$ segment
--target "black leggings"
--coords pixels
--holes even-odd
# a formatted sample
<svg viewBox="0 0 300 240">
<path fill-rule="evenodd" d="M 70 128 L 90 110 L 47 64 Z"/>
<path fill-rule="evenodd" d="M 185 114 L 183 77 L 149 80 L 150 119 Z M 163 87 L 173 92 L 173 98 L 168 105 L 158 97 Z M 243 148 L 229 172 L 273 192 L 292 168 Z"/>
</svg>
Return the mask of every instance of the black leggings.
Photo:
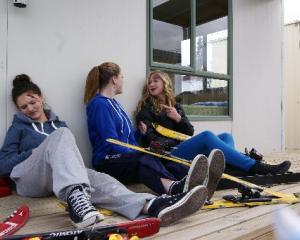
<svg viewBox="0 0 300 240">
<path fill-rule="evenodd" d="M 129 152 L 131 153 L 126 153 L 110 155 L 107 155 L 106 158 L 101 160 L 99 165 L 94 168 L 97 170 L 106 173 L 112 176 L 117 179 L 121 182 L 125 184 L 132 183 L 142 183 L 158 194 L 162 194 L 166 192 L 161 182 L 160 178 L 164 178 L 172 180 L 179 180 L 185 176 L 188 171 L 188 167 L 184 166 L 180 164 L 168 161 L 165 161 L 147 154 L 135 152 Z"/>
</svg>

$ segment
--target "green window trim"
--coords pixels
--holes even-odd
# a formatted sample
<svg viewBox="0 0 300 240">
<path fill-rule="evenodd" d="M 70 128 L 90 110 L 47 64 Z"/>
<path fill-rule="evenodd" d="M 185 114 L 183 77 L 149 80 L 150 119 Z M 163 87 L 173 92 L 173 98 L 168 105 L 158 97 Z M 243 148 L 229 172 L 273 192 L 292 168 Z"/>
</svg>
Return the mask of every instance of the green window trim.
<svg viewBox="0 0 300 240">
<path fill-rule="evenodd" d="M 195 41 L 196 37 L 196 0 L 190 0 L 191 14 L 190 51 L 190 66 L 181 66 L 153 61 L 153 53 L 152 49 L 153 37 L 153 29 L 152 25 L 153 13 L 153 9 L 152 0 L 147 0 L 147 44 L 147 57 L 146 61 L 147 65 L 147 73 L 155 69 L 159 69 L 164 71 L 178 74 L 187 75 L 210 78 L 220 80 L 226 80 L 228 83 L 228 115 L 188 115 L 189 119 L 193 121 L 231 121 L 233 114 L 233 98 L 232 94 L 233 90 L 233 59 L 233 33 L 232 28 L 233 24 L 232 9 L 232 0 L 228 0 L 228 22 L 227 29 L 228 33 L 227 40 L 227 74 L 215 73 L 213 72 L 197 70 L 196 67 L 196 50 L 195 52 L 196 45 Z"/>
</svg>

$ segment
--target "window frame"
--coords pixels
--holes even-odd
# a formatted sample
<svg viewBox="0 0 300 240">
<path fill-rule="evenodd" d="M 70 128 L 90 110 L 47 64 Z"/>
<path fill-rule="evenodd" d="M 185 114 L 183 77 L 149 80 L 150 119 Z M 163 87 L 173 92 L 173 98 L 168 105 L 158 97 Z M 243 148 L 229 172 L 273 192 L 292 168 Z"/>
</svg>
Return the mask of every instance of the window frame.
<svg viewBox="0 0 300 240">
<path fill-rule="evenodd" d="M 233 118 L 233 51 L 233 33 L 232 29 L 233 25 L 232 8 L 232 0 L 228 0 L 228 23 L 227 54 L 227 70 L 228 74 L 223 74 L 205 71 L 196 70 L 195 64 L 196 54 L 195 48 L 196 30 L 196 0 L 190 0 L 191 12 L 191 22 L 190 55 L 190 61 L 191 65 L 190 67 L 174 65 L 172 64 L 153 62 L 153 53 L 152 49 L 153 35 L 152 21 L 153 17 L 153 9 L 152 0 L 147 0 L 147 15 L 146 13 L 147 21 L 147 47 L 146 62 L 147 66 L 146 69 L 148 74 L 152 70 L 158 69 L 159 70 L 181 74 L 197 76 L 202 77 L 206 77 L 221 80 L 228 80 L 228 90 L 229 102 L 228 106 L 229 110 L 229 115 L 210 116 L 198 115 L 188 116 L 189 119 L 193 121 L 231 121 Z"/>
</svg>

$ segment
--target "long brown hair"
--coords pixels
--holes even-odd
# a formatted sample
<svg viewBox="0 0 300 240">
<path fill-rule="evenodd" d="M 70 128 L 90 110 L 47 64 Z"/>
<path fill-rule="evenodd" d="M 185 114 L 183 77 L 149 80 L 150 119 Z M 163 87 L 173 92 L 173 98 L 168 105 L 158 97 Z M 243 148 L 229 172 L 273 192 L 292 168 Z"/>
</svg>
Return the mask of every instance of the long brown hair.
<svg viewBox="0 0 300 240">
<path fill-rule="evenodd" d="M 136 115 L 141 109 L 145 104 L 148 101 L 153 105 L 154 109 L 157 113 L 160 113 L 163 109 L 163 108 L 162 104 L 173 107 L 175 104 L 175 97 L 174 95 L 172 82 L 168 74 L 160 70 L 154 70 L 149 73 L 142 91 L 142 96 L 138 104 L 134 114 Z M 163 92 L 165 96 L 165 100 L 164 101 L 158 98 L 154 97 L 150 94 L 149 89 L 148 87 L 150 78 L 152 77 L 155 76 L 161 79 L 163 83 Z"/>
<path fill-rule="evenodd" d="M 89 72 L 87 76 L 86 81 L 84 97 L 84 103 L 86 104 L 95 96 L 98 91 L 99 90 L 103 89 L 108 84 L 110 79 L 114 76 L 118 76 L 119 75 L 121 70 L 118 64 L 111 62 L 105 62 L 98 66 L 94 66 Z"/>
</svg>

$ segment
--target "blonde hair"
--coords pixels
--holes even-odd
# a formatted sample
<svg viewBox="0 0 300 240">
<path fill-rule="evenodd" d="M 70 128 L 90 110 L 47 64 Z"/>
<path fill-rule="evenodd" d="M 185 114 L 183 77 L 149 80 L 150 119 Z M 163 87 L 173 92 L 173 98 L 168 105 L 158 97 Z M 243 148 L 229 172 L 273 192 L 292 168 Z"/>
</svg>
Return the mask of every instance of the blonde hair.
<svg viewBox="0 0 300 240">
<path fill-rule="evenodd" d="M 118 64 L 111 62 L 105 62 L 98 66 L 94 66 L 89 72 L 86 81 L 84 97 L 84 103 L 86 104 L 95 96 L 98 91 L 99 90 L 105 87 L 109 82 L 110 78 L 114 76 L 118 76 L 120 74 L 121 70 Z"/>
<path fill-rule="evenodd" d="M 168 74 L 160 70 L 154 70 L 149 73 L 142 91 L 142 96 L 139 102 L 135 111 L 135 115 L 139 114 L 138 113 L 148 100 L 152 104 L 154 108 L 154 110 L 158 113 L 160 113 L 163 109 L 163 108 L 162 104 L 173 107 L 175 104 L 175 98 L 173 90 L 172 82 Z M 164 102 L 163 100 L 156 97 L 154 97 L 150 94 L 148 86 L 149 82 L 152 76 L 156 76 L 162 80 L 163 84 L 163 93 L 165 96 Z"/>
</svg>

